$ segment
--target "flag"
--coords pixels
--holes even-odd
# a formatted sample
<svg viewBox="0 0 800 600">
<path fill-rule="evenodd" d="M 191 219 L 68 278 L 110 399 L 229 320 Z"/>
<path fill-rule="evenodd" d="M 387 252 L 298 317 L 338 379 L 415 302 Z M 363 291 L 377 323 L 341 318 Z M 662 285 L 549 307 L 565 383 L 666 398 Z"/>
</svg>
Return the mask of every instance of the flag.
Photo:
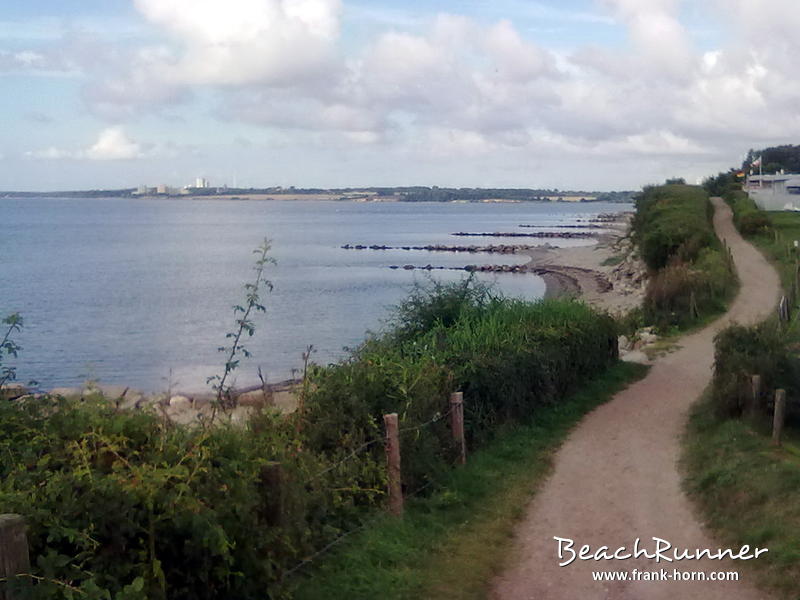
<svg viewBox="0 0 800 600">
<path fill-rule="evenodd" d="M 755 167 L 757 166 L 761 166 L 762 161 L 762 157 L 760 156 L 750 164 L 752 165 L 751 166 Z"/>
</svg>

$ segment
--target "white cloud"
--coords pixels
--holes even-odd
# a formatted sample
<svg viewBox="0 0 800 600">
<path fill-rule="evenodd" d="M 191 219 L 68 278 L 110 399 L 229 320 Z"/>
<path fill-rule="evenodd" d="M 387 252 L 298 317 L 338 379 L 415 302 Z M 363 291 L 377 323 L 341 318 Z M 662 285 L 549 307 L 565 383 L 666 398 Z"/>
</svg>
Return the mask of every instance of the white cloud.
<svg viewBox="0 0 800 600">
<path fill-rule="evenodd" d="M 200 86 L 223 87 L 263 84 L 288 85 L 305 78 L 311 80 L 325 78 L 333 62 L 333 47 L 338 35 L 340 0 L 232 0 L 224 3 L 217 0 L 134 0 L 135 7 L 150 24 L 167 34 L 168 44 L 143 48 L 133 57 L 129 70 L 90 88 L 86 96 L 105 113 L 129 114 L 141 107 L 152 107 L 187 98 L 189 88 Z"/>
<path fill-rule="evenodd" d="M 62 160 L 66 159 L 79 160 L 104 161 L 129 160 L 145 157 L 145 154 L 141 145 L 130 138 L 121 127 L 110 127 L 100 132 L 96 141 L 86 149 L 78 150 L 68 150 L 55 147 L 51 147 L 41 150 L 28 151 L 24 155 L 29 158 L 48 160 Z"/>
<path fill-rule="evenodd" d="M 41 150 L 27 151 L 24 155 L 28 158 L 47 160 L 55 160 L 75 158 L 75 154 L 71 152 L 51 146 Z"/>
<path fill-rule="evenodd" d="M 91 160 L 128 160 L 142 157 L 143 155 L 141 146 L 136 142 L 130 139 L 121 127 L 113 127 L 103 130 L 100 134 L 96 142 L 85 151 L 85 157 Z"/>
<path fill-rule="evenodd" d="M 349 23 L 370 21 L 374 30 L 353 40 L 342 40 L 342 2 L 338 0 L 131 0 L 152 34 L 146 43 L 104 44 L 74 37 L 65 41 L 65 53 L 46 48 L 0 52 L 0 70 L 72 69 L 87 78 L 84 100 L 101 116 L 121 124 L 140 113 L 174 114 L 178 106 L 197 100 L 216 102 L 211 114 L 225 121 L 279 131 L 274 137 L 312 146 L 336 160 L 343 149 L 373 145 L 383 152 L 436 158 L 506 156 L 521 163 L 559 151 L 576 158 L 625 157 L 670 161 L 686 155 L 712 162 L 750 145 L 795 141 L 800 135 L 800 80 L 796 76 L 796 58 L 800 52 L 800 16 L 795 0 L 771 0 L 769 11 L 757 0 L 699 0 L 720 21 L 709 26 L 725 34 L 699 38 L 686 15 L 685 0 L 597 0 L 598 13 L 571 13 L 528 0 L 504 0 L 499 4 L 526 19 L 571 24 L 594 23 L 622 35 L 612 43 L 571 41 L 574 50 L 554 50 L 537 42 L 529 27 L 523 32 L 513 20 L 493 21 L 448 14 L 409 18 L 410 12 L 369 6 L 349 7 Z M 118 127 L 105 130 L 96 142 L 81 150 L 67 151 L 54 147 L 28 154 L 32 157 L 97 160 L 180 155 L 183 151 L 139 144 Z M 187 110 L 186 128 L 204 118 Z"/>
<path fill-rule="evenodd" d="M 44 54 L 30 50 L 26 50 L 14 52 L 0 50 L 0 72 L 5 71 L 5 72 L 26 71 L 40 70 L 48 67 L 48 62 L 47 58 Z"/>
</svg>

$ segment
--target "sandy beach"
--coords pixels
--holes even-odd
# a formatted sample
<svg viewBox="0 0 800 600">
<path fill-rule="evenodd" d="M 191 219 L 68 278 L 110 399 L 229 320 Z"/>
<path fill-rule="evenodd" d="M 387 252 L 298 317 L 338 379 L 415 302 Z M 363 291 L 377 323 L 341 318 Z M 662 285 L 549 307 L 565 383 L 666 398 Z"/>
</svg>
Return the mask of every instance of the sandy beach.
<svg viewBox="0 0 800 600">
<path fill-rule="evenodd" d="M 646 285 L 645 267 L 635 253 L 633 245 L 628 237 L 632 213 L 622 213 L 616 221 L 603 224 L 604 228 L 593 245 L 576 247 L 552 247 L 547 245 L 523 252 L 530 258 L 527 266 L 535 268 L 546 284 L 546 298 L 569 296 L 578 297 L 593 305 L 615 314 L 624 313 L 641 305 Z"/>
</svg>

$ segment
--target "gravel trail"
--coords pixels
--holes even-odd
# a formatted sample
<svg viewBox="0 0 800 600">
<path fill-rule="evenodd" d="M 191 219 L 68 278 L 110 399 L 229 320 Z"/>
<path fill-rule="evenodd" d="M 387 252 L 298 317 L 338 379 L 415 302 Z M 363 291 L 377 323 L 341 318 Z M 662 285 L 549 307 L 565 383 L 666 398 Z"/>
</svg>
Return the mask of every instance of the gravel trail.
<svg viewBox="0 0 800 600">
<path fill-rule="evenodd" d="M 555 536 L 574 540 L 576 550 L 588 543 L 594 551 L 601 546 L 632 548 L 635 538 L 642 538 L 641 547 L 654 550 L 653 536 L 668 540 L 675 548 L 720 548 L 704 528 L 683 491 L 678 467 L 680 440 L 691 404 L 698 398 L 711 379 L 713 359 L 713 336 L 731 320 L 747 325 L 764 319 L 775 307 L 779 292 L 779 279 L 773 268 L 756 249 L 742 239 L 733 225 L 731 211 L 721 199 L 715 198 L 714 226 L 718 236 L 730 246 L 741 283 L 740 292 L 727 314 L 701 331 L 680 339 L 680 349 L 657 360 L 647 377 L 615 396 L 613 400 L 590 413 L 567 439 L 556 455 L 553 473 L 534 498 L 516 532 L 514 562 L 495 580 L 490 597 L 494 600 L 661 599 L 746 600 L 768 597 L 755 589 L 739 566 L 741 561 L 695 560 L 656 564 L 654 560 L 578 560 L 560 568 Z M 714 572 L 739 570 L 739 583 L 625 581 L 593 582 L 592 571 L 603 570 L 629 572 L 636 568 L 642 571 L 672 570 Z"/>
</svg>

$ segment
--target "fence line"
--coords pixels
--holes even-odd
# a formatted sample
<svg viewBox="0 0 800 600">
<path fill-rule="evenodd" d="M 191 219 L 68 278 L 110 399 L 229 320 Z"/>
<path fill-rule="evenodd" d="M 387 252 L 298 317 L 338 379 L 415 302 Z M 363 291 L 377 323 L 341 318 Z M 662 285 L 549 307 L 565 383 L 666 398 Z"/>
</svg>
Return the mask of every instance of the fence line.
<svg viewBox="0 0 800 600">
<path fill-rule="evenodd" d="M 290 569 L 283 573 L 282 578 L 285 580 L 330 551 L 348 537 L 363 530 L 386 514 L 382 511 L 377 511 L 375 515 L 364 520 L 360 525 L 341 534 L 308 557 L 303 559 Z M 306 480 L 306 484 L 316 480 L 347 462 L 378 443 L 382 440 L 376 438 L 362 444 L 336 463 L 322 470 Z M 396 429 L 397 435 L 421 430 L 445 419 L 460 407 L 463 411 L 463 405 L 458 406 L 451 401 L 449 409 L 444 412 L 437 411 L 431 419 L 420 424 Z M 401 505 L 400 512 L 402 512 L 402 499 L 414 498 L 435 484 L 441 483 L 433 479 L 431 479 L 411 493 L 401 494 Z M 391 469 L 391 465 L 387 464 L 387 471 Z M 387 458 L 388 463 L 391 459 Z"/>
<path fill-rule="evenodd" d="M 336 463 L 324 469 L 307 479 L 305 483 L 308 484 L 318 479 L 325 474 L 334 470 L 343 464 L 347 462 L 365 450 L 372 446 L 377 444 L 380 440 L 374 439 L 364 443 Z"/>
<path fill-rule="evenodd" d="M 304 483 L 308 484 L 318 479 L 324 475 L 334 470 L 355 457 L 364 451 L 382 441 L 381 439 L 376 438 L 362 444 L 351 452 L 346 456 L 335 463 L 325 468 L 308 478 Z M 452 413 L 453 409 L 452 407 L 444 413 L 437 411 L 432 419 L 421 424 L 413 426 L 403 427 L 398 430 L 400 434 L 423 429 L 423 428 L 438 422 L 448 417 Z"/>
<path fill-rule="evenodd" d="M 419 430 L 442 420 L 449 416 L 453 410 L 452 406 L 446 412 L 442 413 L 439 411 L 437 411 L 432 419 L 421 424 L 413 426 L 403 427 L 398 430 L 398 433 L 404 433 Z"/>
<path fill-rule="evenodd" d="M 377 511 L 372 516 L 366 519 L 358 526 L 341 534 L 310 556 L 302 560 L 282 575 L 283 579 L 287 579 L 322 556 L 329 552 L 346 538 L 365 529 L 385 516 L 385 512 L 381 511 Z M 414 491 L 405 495 L 405 498 L 413 498 L 432 486 L 441 482 L 431 479 Z"/>
</svg>

